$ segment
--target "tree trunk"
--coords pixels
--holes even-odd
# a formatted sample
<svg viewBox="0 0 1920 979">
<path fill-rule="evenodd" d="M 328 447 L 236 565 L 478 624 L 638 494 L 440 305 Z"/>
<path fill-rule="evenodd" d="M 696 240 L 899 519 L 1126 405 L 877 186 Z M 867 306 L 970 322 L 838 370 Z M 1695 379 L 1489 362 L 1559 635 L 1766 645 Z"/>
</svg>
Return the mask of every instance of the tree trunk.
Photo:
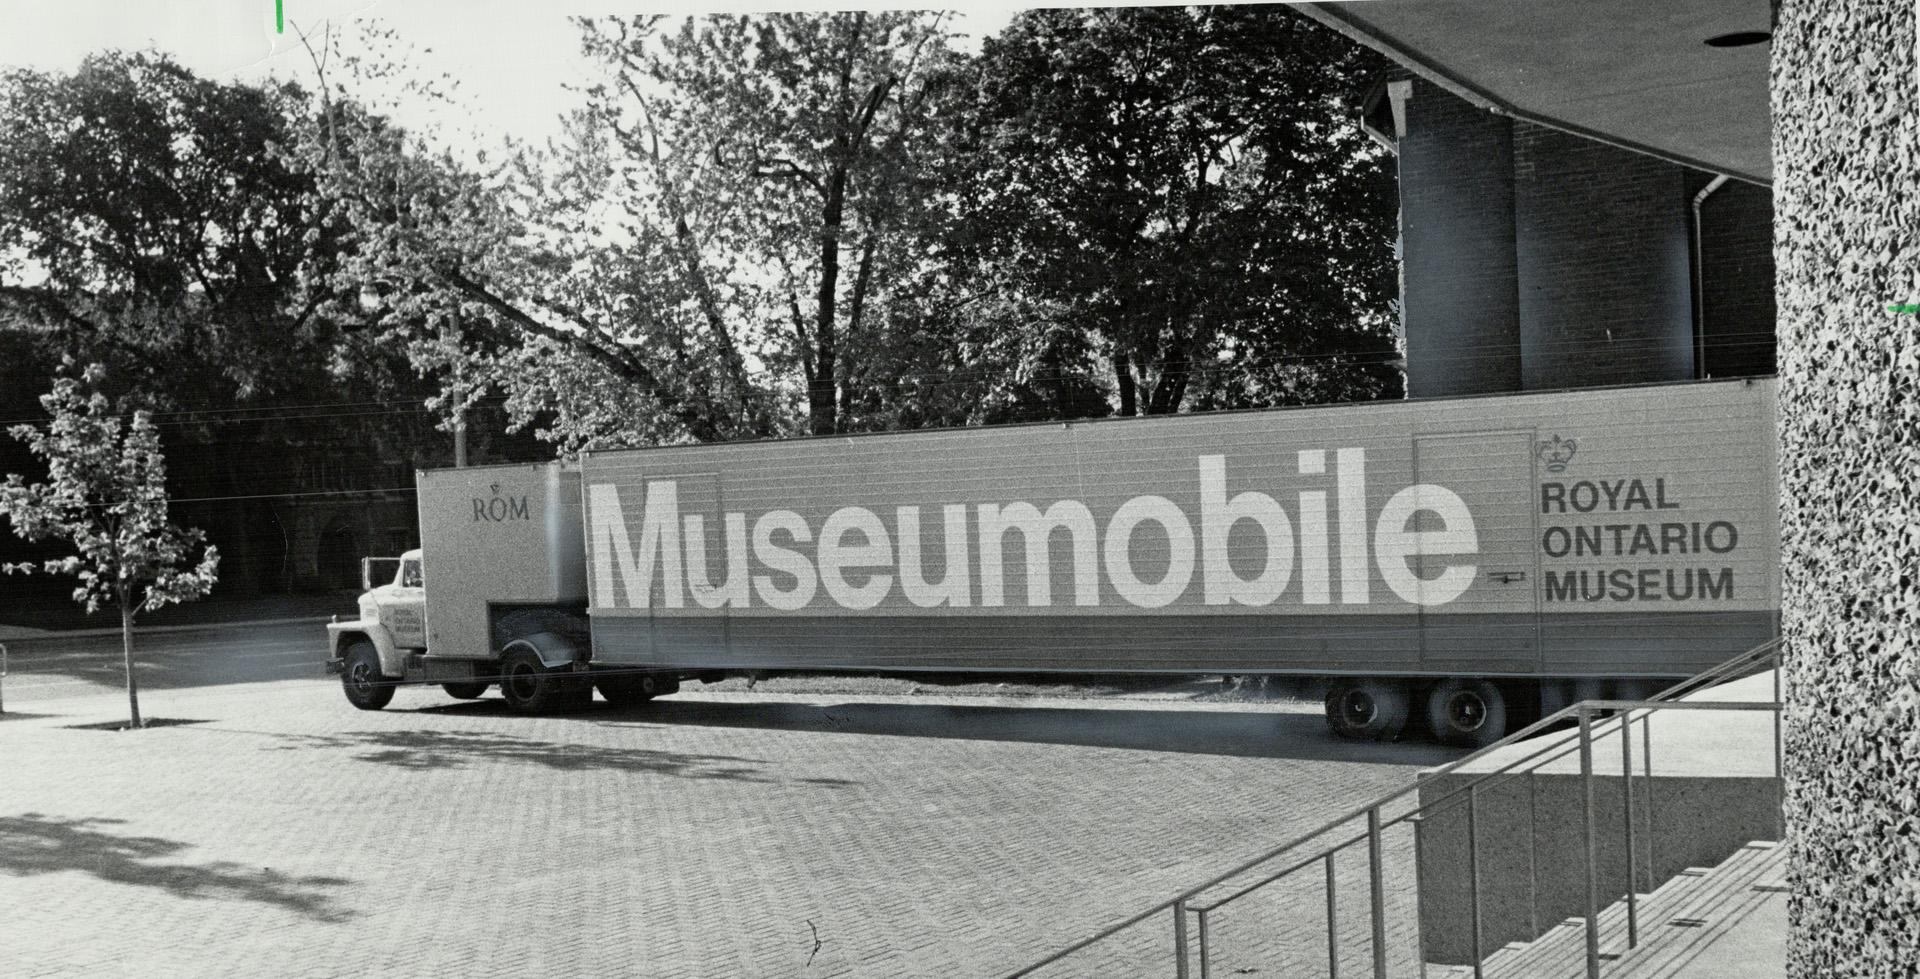
<svg viewBox="0 0 1920 979">
<path fill-rule="evenodd" d="M 1116 353 L 1113 359 L 1114 370 L 1120 397 L 1119 415 L 1123 417 L 1132 417 L 1138 414 L 1136 385 L 1131 370 L 1130 360 L 1125 353 Z"/>
<path fill-rule="evenodd" d="M 135 615 L 123 597 L 120 604 L 122 622 L 123 652 L 127 691 L 129 702 L 131 727 L 136 730 L 143 726 L 138 703 L 137 683 L 134 665 L 132 624 Z"/>
<path fill-rule="evenodd" d="M 815 350 L 814 354 L 815 372 L 809 380 L 810 432 L 815 435 L 829 435 L 838 431 L 836 376 L 837 342 L 837 295 L 839 268 L 839 241 L 844 211 L 846 172 L 844 166 L 837 166 L 829 176 L 822 214 L 822 230 L 820 240 L 820 277 L 814 333 Z"/>
<path fill-rule="evenodd" d="M 1146 414 L 1171 414 L 1177 412 L 1184 398 L 1188 383 L 1190 362 L 1186 361 L 1163 362 L 1163 363 L 1149 400 Z"/>
</svg>

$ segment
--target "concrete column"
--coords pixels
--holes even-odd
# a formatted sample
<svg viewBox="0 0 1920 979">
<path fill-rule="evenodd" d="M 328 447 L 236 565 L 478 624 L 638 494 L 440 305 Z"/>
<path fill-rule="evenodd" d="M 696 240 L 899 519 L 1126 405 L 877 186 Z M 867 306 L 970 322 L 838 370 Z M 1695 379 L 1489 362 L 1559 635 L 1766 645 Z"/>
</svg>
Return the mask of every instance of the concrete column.
<svg viewBox="0 0 1920 979">
<path fill-rule="evenodd" d="M 1909 977 L 1920 960 L 1920 341 L 1920 317 L 1888 310 L 1890 304 L 1920 302 L 1920 82 L 1915 0 L 1788 0 L 1779 4 L 1772 54 L 1783 545 L 1783 625 L 1787 638 L 1787 810 L 1792 884 L 1788 975 L 1795 977 Z"/>
<path fill-rule="evenodd" d="M 1512 120 L 1480 109 L 1429 84 L 1415 81 L 1404 107 L 1407 131 L 1398 140 L 1401 207 L 1403 310 L 1408 368 L 1408 392 L 1411 397 L 1444 397 L 1516 391 L 1521 388 L 1520 324 L 1516 290 Z"/>
</svg>

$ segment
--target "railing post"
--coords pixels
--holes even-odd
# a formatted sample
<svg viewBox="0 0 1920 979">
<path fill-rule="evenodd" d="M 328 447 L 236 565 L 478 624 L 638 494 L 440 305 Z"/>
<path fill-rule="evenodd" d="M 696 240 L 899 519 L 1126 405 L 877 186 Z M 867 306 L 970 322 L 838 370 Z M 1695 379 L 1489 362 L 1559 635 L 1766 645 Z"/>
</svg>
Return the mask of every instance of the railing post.
<svg viewBox="0 0 1920 979">
<path fill-rule="evenodd" d="M 1383 858 L 1380 809 L 1376 806 L 1369 809 L 1367 814 L 1370 885 L 1370 910 L 1372 939 L 1373 971 L 1375 979 L 1387 979 Z"/>
<path fill-rule="evenodd" d="M 7 674 L 7 659 L 8 653 L 6 645 L 0 642 L 0 714 L 4 714 L 4 678 Z"/>
<path fill-rule="evenodd" d="M 1339 971 L 1336 900 L 1336 875 L 1333 851 L 1329 851 L 1325 856 L 1326 894 L 1326 913 L 1328 937 L 1328 945 L 1329 979 L 1338 979 Z"/>
<path fill-rule="evenodd" d="M 1775 838 L 1785 840 L 1784 816 L 1785 790 L 1783 756 L 1783 726 L 1784 703 L 1782 699 L 1782 674 L 1784 670 L 1784 663 L 1777 646 L 1772 656 L 1774 664 L 1773 699 L 1776 706 L 1773 712 L 1774 758 L 1778 802 L 1776 824 L 1778 828 Z"/>
<path fill-rule="evenodd" d="M 1188 945 L 1186 923 L 1186 900 L 1183 898 L 1175 901 L 1172 910 L 1174 922 L 1174 943 L 1176 962 L 1176 979 L 1189 979 Z"/>
<path fill-rule="evenodd" d="M 1483 979 L 1482 957 L 1482 933 L 1480 892 L 1480 879 L 1478 863 L 1477 814 L 1477 782 L 1468 785 L 1467 831 L 1469 838 L 1469 855 L 1470 917 L 1470 947 L 1474 979 Z"/>
<path fill-rule="evenodd" d="M 1654 711 L 1647 711 L 1643 719 L 1642 736 L 1643 773 L 1646 781 L 1644 805 L 1645 817 L 1648 880 L 1651 887 L 1659 873 L 1657 859 L 1656 804 L 1657 786 L 1654 779 L 1651 751 L 1651 721 Z"/>
<path fill-rule="evenodd" d="M 1598 911 L 1599 889 L 1593 789 L 1592 718 L 1590 709 L 1583 705 L 1577 708 L 1580 749 L 1580 765 L 1583 790 L 1583 810 L 1585 841 L 1586 899 L 1586 963 L 1588 979 L 1600 979 L 1598 929 Z"/>
<path fill-rule="evenodd" d="M 1423 838 L 1425 817 L 1415 813 L 1408 821 L 1412 823 L 1414 836 L 1414 847 L 1415 885 L 1414 889 L 1415 907 L 1414 919 L 1419 979 L 1427 979 L 1428 974 L 1424 934 L 1423 909 L 1420 884 L 1424 866 L 1423 859 Z"/>
<path fill-rule="evenodd" d="M 1200 979 L 1210 979 L 1210 958 L 1208 920 L 1208 910 L 1197 911 L 1199 951 Z"/>
<path fill-rule="evenodd" d="M 1539 920 L 1539 877 L 1537 839 L 1540 822 L 1537 798 L 1537 781 L 1531 770 L 1526 776 L 1529 798 L 1527 830 L 1528 854 L 1528 918 L 1531 934 L 1538 935 L 1543 933 Z"/>
<path fill-rule="evenodd" d="M 1631 710 L 1621 714 L 1621 726 L 1623 773 L 1622 780 L 1624 839 L 1628 873 L 1626 893 L 1629 949 L 1637 948 L 1637 887 L 1638 879 L 1633 807 L 1632 774 Z"/>
</svg>

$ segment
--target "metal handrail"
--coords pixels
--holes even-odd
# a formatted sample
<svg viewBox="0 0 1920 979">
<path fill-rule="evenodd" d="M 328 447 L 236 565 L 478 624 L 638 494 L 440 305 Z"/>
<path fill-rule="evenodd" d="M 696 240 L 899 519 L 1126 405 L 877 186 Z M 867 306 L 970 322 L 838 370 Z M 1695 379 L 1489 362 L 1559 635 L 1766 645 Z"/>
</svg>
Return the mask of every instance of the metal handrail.
<svg viewBox="0 0 1920 979">
<path fill-rule="evenodd" d="M 1007 975 L 1006 979 L 1020 979 L 1158 915 L 1172 910 L 1175 920 L 1176 977 L 1188 979 L 1186 913 L 1193 910 L 1199 917 L 1203 979 L 1205 975 L 1207 915 L 1216 908 L 1315 863 L 1328 862 L 1329 903 L 1331 908 L 1331 857 L 1363 841 L 1368 842 L 1375 978 L 1385 979 L 1384 933 L 1380 835 L 1385 829 L 1442 807 L 1464 792 L 1471 803 L 1482 783 L 1524 774 L 1513 769 L 1558 748 L 1558 753 L 1538 763 L 1542 766 L 1579 750 L 1587 763 L 1594 732 L 1593 714 L 1602 711 L 1619 711 L 1601 724 L 1618 723 L 1627 752 L 1627 774 L 1631 773 L 1630 727 L 1634 710 L 1651 711 L 1676 707 L 1715 710 L 1779 710 L 1778 678 L 1775 683 L 1775 703 L 1675 702 L 1694 691 L 1756 672 L 1763 663 L 1777 662 L 1782 637 L 1776 637 L 1642 700 L 1590 700 L 1571 705 L 1448 764 L 1422 773 L 1422 777 L 1345 813 L 1280 846 L 1267 851 L 1182 892 Z M 1427 780 L 1448 775 L 1494 752 L 1570 720 L 1579 723 L 1581 736 L 1566 743 L 1556 742 L 1484 774 L 1442 796 L 1382 823 L 1381 809 L 1420 788 Z M 1364 816 L 1368 830 L 1317 852 L 1212 904 L 1194 905 L 1194 898 Z M 1775 742 L 1776 768 L 1778 772 L 1780 741 L 1776 723 Z"/>
<path fill-rule="evenodd" d="M 1423 813 L 1444 808 L 1458 796 L 1496 785 L 1577 752 L 1580 748 L 1579 738 L 1570 738 L 1565 741 L 1548 743 L 1537 750 L 1478 777 L 1383 823 L 1383 829 L 1417 818 Z M 1589 700 L 1563 709 L 1553 716 L 1575 719 L 1583 707 L 1588 711 L 1621 710 L 1619 714 L 1599 720 L 1599 726 L 1630 724 L 1629 710 L 1656 710 L 1662 706 L 1712 710 L 1778 709 L 1778 702 L 1690 702 L 1679 704 L 1655 698 L 1642 701 Z M 1287 874 L 1283 871 L 1252 884 L 1233 894 L 1205 905 L 1192 906 L 1195 911 L 1208 911 L 1226 904 Z M 1365 839 L 1365 834 L 1327 848 L 1326 853 L 1335 852 Z M 1381 804 L 1377 803 L 1343 817 L 1342 822 L 1352 821 Z M 1451 772 L 1453 766 L 1422 774 L 1428 779 Z M 1591 737 L 1604 738 L 1613 732 L 1596 727 Z M 1537 760 L 1537 764 L 1526 770 L 1518 770 L 1518 766 Z M 1482 753 L 1478 751 L 1454 765 L 1470 761 Z M 1383 801 L 1390 801 L 1407 791 L 1400 790 Z M 1501 745 L 1497 744 L 1481 751 L 1490 751 Z M 1312 864 L 1317 856 L 1306 861 Z M 1416 782 L 1414 789 L 1424 783 Z"/>
<path fill-rule="evenodd" d="M 1472 941 L 1476 978 L 1480 975 L 1479 911 L 1474 800 L 1485 782 L 1497 777 L 1503 780 L 1537 770 L 1511 771 L 1511 764 L 1450 791 L 1438 800 L 1426 802 L 1389 820 L 1381 821 L 1377 808 L 1366 811 L 1369 823 L 1365 832 L 1322 850 L 1219 900 L 1207 904 L 1182 903 L 1200 919 L 1202 979 L 1206 979 L 1209 950 L 1205 943 L 1207 916 L 1216 909 L 1322 861 L 1329 863 L 1340 851 L 1364 841 L 1369 844 L 1370 870 L 1377 868 L 1381 832 L 1397 824 L 1416 821 L 1424 815 L 1459 803 L 1448 801 L 1464 793 L 1468 798 L 1469 872 L 1474 878 Z M 1717 701 L 1588 700 L 1566 709 L 1576 715 L 1582 734 L 1565 750 L 1539 763 L 1543 765 L 1577 751 L 1582 753 L 1582 778 L 1589 782 L 1592 776 L 1591 743 L 1609 736 L 1596 730 L 1592 717 L 1599 712 L 1619 712 L 1607 720 L 1619 720 L 1623 737 L 1630 737 L 1631 713 L 1637 710 L 1650 713 L 1662 710 L 1749 711 L 1780 711 L 1780 702 Z M 1637 855 L 1632 833 L 1631 743 L 1623 740 L 1626 847 L 1631 862 L 1629 880 L 1638 880 Z M 1370 910 L 1376 950 L 1384 945 L 1384 917 L 1382 903 L 1376 899 Z M 1627 891 L 1629 947 L 1638 947 L 1638 931 L 1635 891 Z M 1597 930 L 1590 913 L 1588 925 L 1591 956 L 1590 976 L 1598 977 Z M 1593 827 L 1589 824 L 1589 886 L 1594 886 L 1592 842 Z M 1384 975 L 1384 960 L 1375 952 L 1376 975 Z M 1591 823 L 1591 792 L 1589 787 L 1586 814 Z"/>
</svg>

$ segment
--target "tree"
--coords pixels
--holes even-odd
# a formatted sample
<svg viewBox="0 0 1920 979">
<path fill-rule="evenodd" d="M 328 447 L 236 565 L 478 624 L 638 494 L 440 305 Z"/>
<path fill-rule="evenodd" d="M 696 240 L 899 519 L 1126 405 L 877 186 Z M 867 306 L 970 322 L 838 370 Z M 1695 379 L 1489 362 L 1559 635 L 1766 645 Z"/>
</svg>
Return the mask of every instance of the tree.
<svg viewBox="0 0 1920 979">
<path fill-rule="evenodd" d="M 919 242 L 928 170 L 920 151 L 934 139 L 951 55 L 937 14 L 855 13 L 687 19 L 670 31 L 661 17 L 582 21 L 585 52 L 603 66 L 609 81 L 588 89 L 565 146 L 549 154 L 512 146 L 505 157 L 460 159 L 392 125 L 341 84 L 319 83 L 324 105 L 294 153 L 316 180 L 318 213 L 348 229 L 340 282 L 377 283 L 385 325 L 416 340 L 453 332 L 444 324 L 459 321 L 466 385 L 496 385 L 519 420 L 548 419 L 544 435 L 570 451 L 591 444 L 725 439 L 888 425 L 895 418 L 872 395 L 900 380 L 886 371 L 938 370 L 943 343 L 896 316 L 927 260 Z M 394 59 L 368 48 L 359 70 L 386 73 Z M 314 51 L 317 72 L 339 65 L 331 38 Z"/>
<path fill-rule="evenodd" d="M 51 419 L 45 429 L 26 423 L 9 430 L 49 467 L 47 482 L 28 484 L 20 474 L 10 474 L 0 489 L 0 511 L 10 519 L 14 533 L 30 542 L 54 539 L 70 542 L 78 553 L 41 564 L 8 564 L 7 573 L 73 574 L 80 582 L 72 596 L 91 613 L 110 603 L 120 611 L 125 672 L 132 728 L 141 727 L 132 630 L 136 614 L 204 596 L 215 581 L 219 557 L 216 548 L 207 545 L 195 564 L 192 555 L 205 542 L 202 533 L 170 524 L 164 458 L 150 412 L 137 409 L 128 421 L 98 387 L 105 373 L 99 365 L 89 365 L 78 379 L 62 375 L 41 401 Z M 95 388 L 83 394 L 82 384 Z"/>
<path fill-rule="evenodd" d="M 403 485 L 432 429 L 416 411 L 369 411 L 366 405 L 417 404 L 432 390 L 412 377 L 406 357 L 376 343 L 365 315 L 336 300 L 331 272 L 342 261 L 344 229 L 308 221 L 312 179 L 286 165 L 280 154 L 308 105 L 303 91 L 287 84 L 249 85 L 201 78 L 160 53 L 109 51 L 88 56 L 73 73 L 16 70 L 0 73 L 0 328 L 35 354 L 30 365 L 13 360 L 2 369 L 15 389 L 38 390 L 43 372 L 66 356 L 107 365 L 117 387 L 159 415 L 168 435 L 176 498 L 241 498 L 205 515 L 244 585 L 271 579 L 281 560 L 249 539 L 281 540 L 268 495 Z M 354 410 L 317 411 L 310 406 L 354 402 Z"/>
<path fill-rule="evenodd" d="M 888 361 L 878 308 L 917 266 L 917 236 L 932 187 L 928 155 L 940 125 L 954 56 L 940 14 L 858 11 L 847 13 L 693 18 L 671 32 L 658 30 L 662 18 L 586 20 L 586 51 L 607 63 L 614 84 L 591 90 L 584 121 L 604 127 L 620 152 L 613 173 L 632 174 L 637 191 L 623 202 L 626 218 L 656 234 L 699 304 L 719 356 L 738 372 L 741 339 L 758 344 L 757 358 L 799 371 L 809 432 L 822 435 L 844 430 L 864 385 L 887 381 L 867 368 Z"/>
<path fill-rule="evenodd" d="M 42 328 L 101 360 L 125 364 L 116 375 L 129 385 L 168 389 L 187 371 L 198 389 L 244 395 L 279 386 L 301 363 L 285 353 L 291 343 L 312 351 L 302 332 L 326 328 L 311 315 L 319 297 L 305 293 L 310 265 L 331 250 L 330 236 L 310 233 L 300 215 L 305 181 L 272 161 L 271 146 L 285 139 L 285 111 L 300 105 L 297 88 L 224 84 L 202 79 L 160 54 L 107 52 L 89 56 L 71 76 L 16 69 L 0 78 L 0 284 L 0 309 L 14 328 Z"/>
<path fill-rule="evenodd" d="M 1389 325 L 1394 284 L 1394 182 L 1383 153 L 1358 131 L 1345 104 L 1384 65 L 1370 53 L 1279 5 L 1194 8 L 1056 9 L 1024 12 L 983 48 L 967 141 L 972 170 L 960 224 L 975 251 L 1003 268 L 1016 289 L 1057 303 L 1069 328 L 1084 332 L 1109 363 L 1121 415 L 1371 397 L 1398 390 Z"/>
</svg>

